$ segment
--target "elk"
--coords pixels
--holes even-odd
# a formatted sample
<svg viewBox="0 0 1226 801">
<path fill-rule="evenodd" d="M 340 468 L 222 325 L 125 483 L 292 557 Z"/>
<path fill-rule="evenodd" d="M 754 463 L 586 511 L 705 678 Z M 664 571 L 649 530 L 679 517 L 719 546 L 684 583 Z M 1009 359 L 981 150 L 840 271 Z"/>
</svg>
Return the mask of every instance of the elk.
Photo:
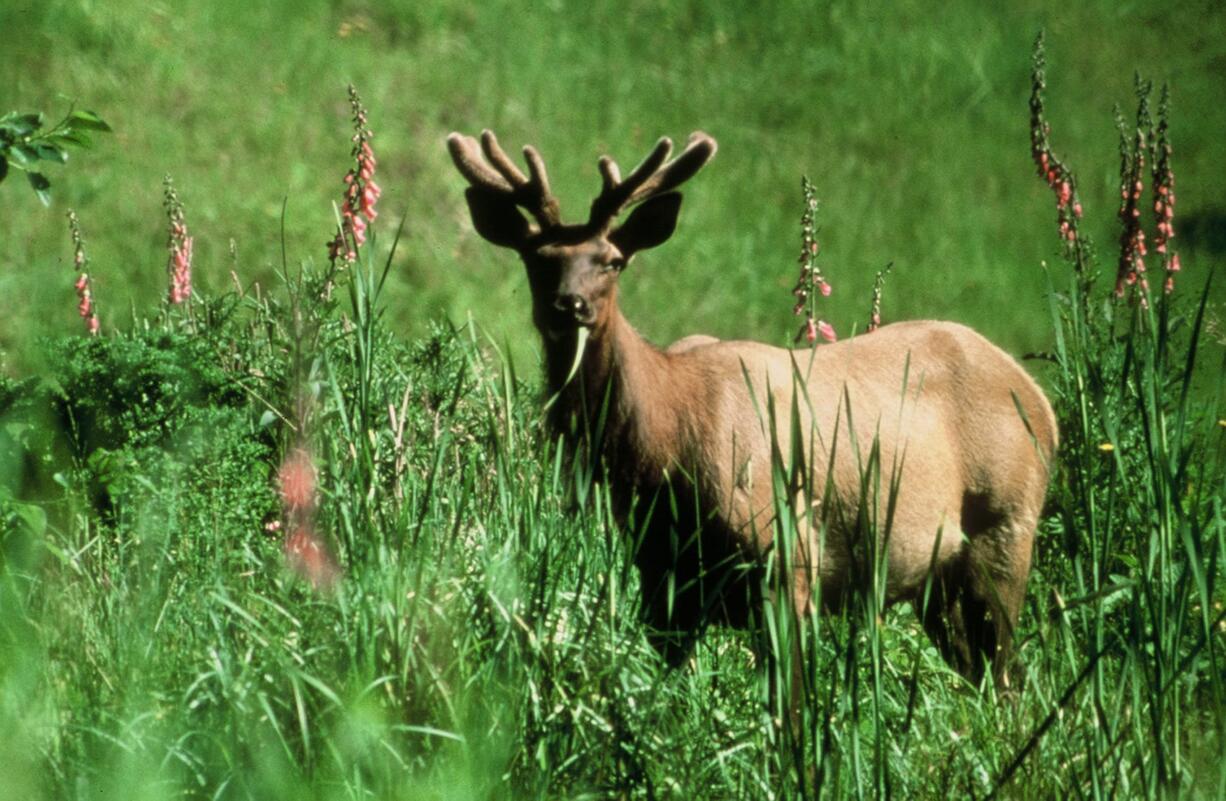
<svg viewBox="0 0 1226 801">
<path fill-rule="evenodd" d="M 776 529 L 772 460 L 800 455 L 811 474 L 795 492 L 802 515 L 796 552 L 790 560 L 790 603 L 801 616 L 838 606 L 863 578 L 855 559 L 866 533 L 853 514 L 862 497 L 863 459 L 872 443 L 883 465 L 901 465 L 888 538 L 877 532 L 887 559 L 885 603 L 918 600 L 930 588 L 921 623 L 951 667 L 978 684 L 988 663 L 996 682 L 1007 686 L 1006 664 L 1030 566 L 1033 537 L 1043 503 L 1058 432 L 1051 406 L 1035 382 L 1009 355 L 966 326 L 938 321 L 900 322 L 833 344 L 795 350 L 696 334 L 659 350 L 628 324 L 618 305 L 619 278 L 637 252 L 663 244 L 675 230 L 682 197 L 676 190 L 713 158 L 716 142 L 698 131 L 675 159 L 667 137 L 626 178 L 607 155 L 598 161 L 603 183 L 585 224 L 564 224 L 540 154 L 526 146 L 526 176 L 487 129 L 478 140 L 455 132 L 448 137 L 449 154 L 469 185 L 465 195 L 476 232 L 495 245 L 515 250 L 524 263 L 531 290 L 533 320 L 543 340 L 550 426 L 571 445 L 586 443 L 599 462 L 619 520 L 637 534 L 634 550 L 649 637 L 670 664 L 680 664 L 707 623 L 751 627 Z M 797 443 L 788 431 L 811 432 Z"/>
</svg>

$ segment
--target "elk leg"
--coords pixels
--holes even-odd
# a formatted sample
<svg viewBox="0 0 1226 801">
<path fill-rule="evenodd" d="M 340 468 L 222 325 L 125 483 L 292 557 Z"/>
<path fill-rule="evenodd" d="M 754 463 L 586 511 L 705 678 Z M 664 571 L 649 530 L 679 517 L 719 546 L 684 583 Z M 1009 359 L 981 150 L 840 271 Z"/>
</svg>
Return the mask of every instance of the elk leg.
<svg viewBox="0 0 1226 801">
<path fill-rule="evenodd" d="M 975 610 L 973 620 L 968 620 L 969 636 L 979 664 L 986 658 L 991 661 L 993 677 L 998 689 L 1009 688 L 1008 668 L 1012 653 L 1013 638 L 1023 604 L 1025 587 L 1029 571 L 1035 521 L 1026 521 L 1019 524 L 1002 525 L 971 543 L 967 595 L 973 599 Z"/>
<path fill-rule="evenodd" d="M 957 672 L 972 681 L 976 681 L 975 672 L 975 662 L 968 635 L 964 612 L 965 560 L 961 558 L 955 564 L 939 568 L 932 579 L 926 608 L 921 594 L 914 600 L 914 605 L 921 618 L 924 629 L 947 663 Z"/>
<path fill-rule="evenodd" d="M 968 495 L 963 508 L 963 524 L 967 529 L 966 567 L 960 612 L 973 665 L 969 678 L 977 683 L 981 679 L 984 661 L 991 662 L 993 678 L 999 689 L 1009 688 L 1008 665 L 1012 652 L 1013 635 L 1019 618 L 1029 571 L 1034 531 L 1037 524 L 1037 514 L 1005 514 L 994 509 L 985 495 Z"/>
</svg>

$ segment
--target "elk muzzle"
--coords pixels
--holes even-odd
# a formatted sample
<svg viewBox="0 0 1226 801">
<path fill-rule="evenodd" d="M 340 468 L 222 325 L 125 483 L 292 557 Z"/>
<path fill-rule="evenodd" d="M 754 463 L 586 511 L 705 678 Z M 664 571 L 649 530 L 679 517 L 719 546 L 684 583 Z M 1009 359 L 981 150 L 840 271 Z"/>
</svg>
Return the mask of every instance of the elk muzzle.
<svg viewBox="0 0 1226 801">
<path fill-rule="evenodd" d="M 553 305 L 554 310 L 569 321 L 579 326 L 591 326 L 596 319 L 588 300 L 578 294 L 572 293 L 561 293 L 555 299 Z"/>
</svg>

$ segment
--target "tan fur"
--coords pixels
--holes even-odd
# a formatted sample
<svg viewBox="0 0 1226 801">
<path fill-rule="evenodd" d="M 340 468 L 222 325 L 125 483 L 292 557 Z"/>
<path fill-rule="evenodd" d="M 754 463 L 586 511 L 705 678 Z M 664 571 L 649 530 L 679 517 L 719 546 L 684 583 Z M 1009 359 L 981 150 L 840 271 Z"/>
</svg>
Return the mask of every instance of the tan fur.
<svg viewBox="0 0 1226 801">
<path fill-rule="evenodd" d="M 666 658 L 680 661 L 706 622 L 750 625 L 760 603 L 761 575 L 775 538 L 771 448 L 774 441 L 787 465 L 798 447 L 805 480 L 793 501 L 804 514 L 791 598 L 800 613 L 837 606 L 866 580 L 864 528 L 857 522 L 865 465 L 875 444 L 880 453 L 881 495 L 874 511 L 882 541 L 892 474 L 897 480 L 897 500 L 888 534 L 886 601 L 917 600 L 933 575 L 925 626 L 952 666 L 975 681 L 988 658 L 998 681 L 1007 683 L 1005 668 L 1029 570 L 1032 544 L 1057 438 L 1054 415 L 1042 391 L 1011 357 L 969 328 L 951 322 L 900 322 L 858 337 L 813 349 L 789 350 L 749 341 L 719 341 L 705 335 L 688 336 L 662 351 L 647 343 L 624 319 L 617 304 L 617 278 L 636 248 L 654 245 L 670 232 L 674 214 L 679 201 L 633 216 L 619 230 L 595 214 L 586 229 L 546 222 L 520 244 L 514 244 L 519 223 L 490 225 L 490 211 L 470 195 L 475 219 L 486 238 L 518 248 L 528 270 L 534 297 L 534 318 L 545 340 L 548 389 L 561 395 L 551 422 L 578 443 L 603 420 L 597 447 L 622 520 L 639 539 L 634 557 L 642 575 L 645 615 Z M 566 385 L 579 324 L 591 332 L 579 375 Z M 623 183 L 607 180 L 602 199 L 614 215 L 622 209 L 614 189 L 629 197 L 638 170 Z M 503 192 L 457 155 L 461 148 L 453 137 L 453 155 L 476 189 Z M 656 157 L 655 173 L 666 172 L 704 141 L 713 155 L 714 141 L 696 134 L 685 154 L 668 164 Z M 542 208 L 557 211 L 546 185 L 533 215 L 546 221 Z M 802 441 L 792 442 L 794 412 Z"/>
</svg>

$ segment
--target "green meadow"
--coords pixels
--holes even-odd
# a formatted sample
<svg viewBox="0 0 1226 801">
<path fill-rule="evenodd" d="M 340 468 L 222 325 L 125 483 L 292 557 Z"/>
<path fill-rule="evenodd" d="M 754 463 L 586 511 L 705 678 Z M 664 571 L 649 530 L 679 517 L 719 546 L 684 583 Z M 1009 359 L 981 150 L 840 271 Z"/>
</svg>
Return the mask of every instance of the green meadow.
<svg viewBox="0 0 1226 801">
<path fill-rule="evenodd" d="M 1226 262 L 1226 12 L 1215 3 L 847 3 L 621 2 L 121 2 L 0 0 L 0 113 L 94 111 L 113 128 L 43 171 L 52 184 L 46 207 L 14 166 L 0 184 L 0 798 L 1220 798 L 1226 795 L 1226 511 L 1223 507 L 1223 267 Z M 791 311 L 801 243 L 802 175 L 817 187 L 819 264 L 834 290 L 817 308 L 844 338 L 865 328 L 875 274 L 889 264 L 882 318 L 962 321 L 1026 361 L 1056 407 L 1062 434 L 1021 624 L 1013 690 L 971 686 L 946 666 L 907 606 L 882 610 L 868 597 L 829 617 L 799 621 L 774 607 L 761 613 L 771 635 L 710 630 L 686 665 L 671 671 L 645 640 L 628 534 L 610 515 L 608 492 L 546 432 L 530 294 L 519 259 L 475 235 L 445 137 L 492 128 L 510 153 L 529 143 L 541 150 L 566 220 L 582 220 L 601 183 L 596 160 L 609 153 L 628 171 L 662 137 L 707 131 L 720 143 L 716 159 L 687 184 L 677 234 L 630 265 L 620 287 L 625 315 L 657 344 L 694 332 L 788 344 L 801 322 Z M 1133 125 L 1136 76 L 1170 87 L 1179 281 L 1147 309 L 1111 298 L 1120 236 L 1120 116 Z M 1061 250 L 1055 201 L 1030 157 L 1031 50 L 1045 29 L 1052 146 L 1074 173 L 1097 266 L 1079 283 Z M 351 159 L 350 83 L 369 112 L 381 194 L 372 240 L 349 271 L 329 273 L 327 252 Z M 299 446 L 314 459 L 312 524 L 339 572 L 334 588 L 320 592 L 287 565 L 278 467 Z M 169 307 L 163 176 L 172 176 L 194 243 L 192 303 Z M 796 642 L 810 683 L 795 690 L 797 734 L 771 699 L 766 654 Z M 78 314 L 68 210 L 79 218 L 102 336 L 87 337 Z"/>
<path fill-rule="evenodd" d="M 625 283 L 627 312 L 649 337 L 662 343 L 693 331 L 779 342 L 794 332 L 788 302 L 799 242 L 800 176 L 817 185 L 826 271 L 835 288 L 829 316 L 840 332 L 861 324 L 874 273 L 893 261 L 887 318 L 957 318 L 1019 352 L 1046 346 L 1043 262 L 1053 258 L 1050 203 L 1029 159 L 1026 118 L 1030 43 L 1043 25 L 1059 80 L 1051 94 L 1057 148 L 1079 173 L 1092 233 L 1106 248 L 1114 245 L 1117 165 L 1113 105 L 1131 110 L 1133 71 L 1172 85 L 1182 217 L 1221 215 L 1226 152 L 1225 16 L 1212 5 L 1022 4 L 1002 13 L 980 4 L 893 3 L 888 11 L 855 4 L 770 3 L 750 14 L 735 3 L 635 2 L 619 4 L 307 3 L 166 4 L 6 2 L 0 10 L 5 108 L 60 114 L 73 102 L 102 114 L 117 131 L 61 170 L 49 169 L 56 207 L 40 210 L 16 179 L 0 193 L 1 295 L 15 299 L 0 326 L 0 343 L 13 361 L 37 335 L 61 333 L 74 323 L 61 277 L 70 254 L 63 210 L 77 209 L 97 268 L 104 323 L 113 327 L 162 298 L 161 178 L 173 175 L 198 238 L 197 284 L 214 293 L 231 286 L 229 241 L 236 242 L 240 280 L 269 282 L 279 263 L 282 204 L 289 262 L 321 261 L 348 150 L 345 85 L 355 83 L 373 115 L 385 215 L 407 218 L 407 237 L 390 274 L 385 304 L 394 329 L 420 335 L 432 319 L 474 319 L 530 360 L 533 340 L 519 263 L 472 237 L 458 177 L 442 145 L 447 132 L 493 129 L 510 149 L 531 142 L 543 152 L 565 215 L 582 218 L 599 183 L 595 160 L 607 152 L 628 168 L 663 134 L 681 142 L 695 128 L 709 132 L 721 145 L 717 159 L 690 188 L 678 232 L 666 249 L 647 255 Z M 1222 259 L 1221 234 L 1194 259 L 1202 275 Z"/>
</svg>

